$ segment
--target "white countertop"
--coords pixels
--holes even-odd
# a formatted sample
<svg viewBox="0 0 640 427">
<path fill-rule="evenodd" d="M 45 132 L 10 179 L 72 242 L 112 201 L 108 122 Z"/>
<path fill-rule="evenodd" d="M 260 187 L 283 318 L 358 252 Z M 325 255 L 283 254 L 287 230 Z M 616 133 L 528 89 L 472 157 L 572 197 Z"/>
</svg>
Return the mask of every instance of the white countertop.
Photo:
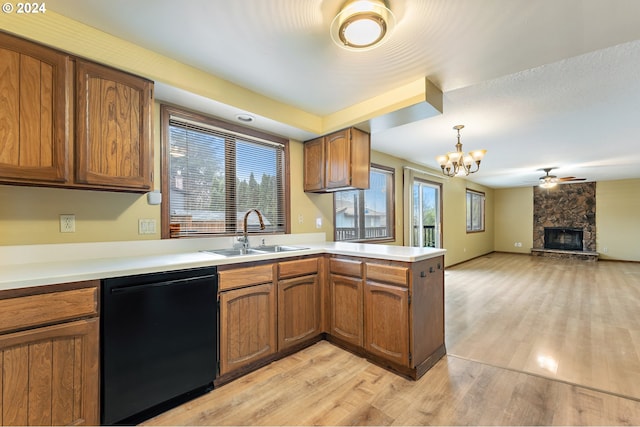
<svg viewBox="0 0 640 427">
<path fill-rule="evenodd" d="M 412 262 L 443 255 L 446 251 L 441 249 L 396 246 L 388 245 L 321 241 L 325 234 L 312 233 L 304 235 L 271 236 L 266 244 L 293 244 L 307 249 L 296 251 L 226 257 L 201 250 L 229 248 L 233 242 L 228 238 L 196 239 L 181 239 L 177 241 L 148 241 L 39 245 L 0 247 L 0 291 L 5 290 L 122 276 L 200 267 L 221 265 L 326 253 L 333 254 Z M 260 247 L 258 242 L 252 242 L 251 247 Z"/>
</svg>

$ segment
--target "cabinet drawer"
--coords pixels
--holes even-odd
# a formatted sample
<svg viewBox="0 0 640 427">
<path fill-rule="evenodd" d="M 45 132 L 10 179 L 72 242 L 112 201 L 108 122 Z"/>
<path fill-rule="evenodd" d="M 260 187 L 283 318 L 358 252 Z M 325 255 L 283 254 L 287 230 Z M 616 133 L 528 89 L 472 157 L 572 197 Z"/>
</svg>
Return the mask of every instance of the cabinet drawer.
<svg viewBox="0 0 640 427">
<path fill-rule="evenodd" d="M 336 274 L 337 274 L 362 278 L 362 262 L 358 261 L 351 260 L 337 259 L 332 258 L 330 261 L 330 272 Z"/>
<path fill-rule="evenodd" d="M 219 278 L 219 291 L 252 285 L 265 283 L 273 281 L 273 264 L 250 267 L 247 267 L 221 271 L 218 272 Z"/>
<path fill-rule="evenodd" d="M 368 280 L 383 282 L 404 286 L 408 286 L 408 273 L 409 269 L 407 267 L 383 265 L 381 264 L 374 264 L 366 263 L 367 279 Z"/>
<path fill-rule="evenodd" d="M 318 269 L 318 258 L 312 258 L 310 259 L 305 259 L 281 262 L 279 264 L 279 278 L 286 278 L 300 276 L 309 274 L 313 274 L 317 273 Z"/>
<path fill-rule="evenodd" d="M 95 316 L 97 312 L 97 287 L 86 288 L 5 299 L 0 300 L 0 334 L 12 330 L 29 328 L 40 325 L 56 323 L 72 319 L 89 316 Z"/>
</svg>

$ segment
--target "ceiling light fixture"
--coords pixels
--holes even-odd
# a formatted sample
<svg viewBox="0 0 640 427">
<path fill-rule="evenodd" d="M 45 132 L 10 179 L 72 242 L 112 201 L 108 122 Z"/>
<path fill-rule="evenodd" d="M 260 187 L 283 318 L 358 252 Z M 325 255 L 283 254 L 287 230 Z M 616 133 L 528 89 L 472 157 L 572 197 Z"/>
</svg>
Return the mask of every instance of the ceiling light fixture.
<svg viewBox="0 0 640 427">
<path fill-rule="evenodd" d="M 542 181 L 539 186 L 542 188 L 548 189 L 553 188 L 556 186 L 557 186 L 557 181 L 554 179 L 556 178 L 549 178 Z"/>
<path fill-rule="evenodd" d="M 331 26 L 331 35 L 334 42 L 345 49 L 354 50 L 365 50 L 370 49 L 379 45 L 388 38 L 391 30 L 395 24 L 395 17 L 384 0 L 353 0 L 345 3 L 340 11 L 333 20 Z"/>
<path fill-rule="evenodd" d="M 460 141 L 460 131 L 465 125 L 457 125 L 452 128 L 457 131 L 457 138 L 456 151 L 447 153 L 436 158 L 441 167 L 443 174 L 450 177 L 459 176 L 466 176 L 479 170 L 480 164 L 487 150 L 475 150 L 466 155 L 462 150 L 462 145 Z M 474 161 L 476 165 L 476 169 L 472 171 L 471 169 Z"/>
<path fill-rule="evenodd" d="M 240 121 L 244 123 L 250 123 L 254 121 L 255 120 L 254 116 L 244 113 L 240 113 L 242 114 L 238 114 L 234 117 L 239 121 Z"/>
</svg>

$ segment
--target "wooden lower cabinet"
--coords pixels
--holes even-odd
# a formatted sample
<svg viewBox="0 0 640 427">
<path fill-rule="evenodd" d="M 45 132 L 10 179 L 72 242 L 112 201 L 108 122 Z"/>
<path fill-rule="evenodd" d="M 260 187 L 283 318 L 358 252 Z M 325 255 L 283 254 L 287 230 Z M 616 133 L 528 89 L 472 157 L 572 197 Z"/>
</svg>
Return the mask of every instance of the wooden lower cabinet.
<svg viewBox="0 0 640 427">
<path fill-rule="evenodd" d="M 329 274 L 329 281 L 331 299 L 330 317 L 330 333 L 334 336 L 348 343 L 361 347 L 363 344 L 363 283 L 362 279 L 334 274 Z"/>
<path fill-rule="evenodd" d="M 2 335 L 0 338 L 0 420 L 2 425 L 99 425 L 98 386 L 99 370 L 99 320 L 94 318 Z"/>
<path fill-rule="evenodd" d="M 88 281 L 42 287 L 0 291 L 0 425 L 97 425 L 99 421 L 99 352 L 98 281 Z"/>
<path fill-rule="evenodd" d="M 313 257 L 295 259 L 266 264 L 259 263 L 219 269 L 220 307 L 220 383 L 226 382 L 323 337 L 378 364 L 408 377 L 418 379 L 446 353 L 444 341 L 444 261 L 442 256 L 414 262 L 393 261 L 337 255 L 331 255 L 323 258 Z"/>
<path fill-rule="evenodd" d="M 409 351 L 410 347 L 409 336 L 409 311 L 408 288 L 377 283 L 367 281 L 364 287 L 365 326 L 364 337 L 364 348 L 368 352 L 404 366 L 409 366 Z"/>
<path fill-rule="evenodd" d="M 273 283 L 266 283 L 220 292 L 220 375 L 226 374 L 253 362 L 273 354 L 276 350 L 276 308 L 275 287 Z"/>
<path fill-rule="evenodd" d="M 278 350 L 282 350 L 319 335 L 321 331 L 320 294 L 319 279 L 317 274 L 313 274 L 295 278 L 280 280 L 278 284 Z"/>
<path fill-rule="evenodd" d="M 331 319 L 329 333 L 330 339 L 373 361 L 409 377 L 420 378 L 446 351 L 444 343 L 444 271 L 443 256 L 410 263 L 351 257 L 333 257 L 329 260 L 330 315 Z"/>
</svg>

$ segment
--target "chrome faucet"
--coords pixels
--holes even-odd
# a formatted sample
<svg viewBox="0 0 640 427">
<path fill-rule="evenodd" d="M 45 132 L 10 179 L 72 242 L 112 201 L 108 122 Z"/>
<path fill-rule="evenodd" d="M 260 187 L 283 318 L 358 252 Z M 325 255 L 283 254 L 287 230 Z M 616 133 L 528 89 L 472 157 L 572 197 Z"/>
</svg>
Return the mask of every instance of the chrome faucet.
<svg viewBox="0 0 640 427">
<path fill-rule="evenodd" d="M 242 246 L 245 250 L 249 249 L 248 231 L 247 229 L 248 217 L 252 211 L 257 214 L 259 221 L 261 230 L 265 230 L 265 226 L 261 212 L 257 209 L 250 209 L 245 213 L 243 221 L 243 231 Z"/>
</svg>

